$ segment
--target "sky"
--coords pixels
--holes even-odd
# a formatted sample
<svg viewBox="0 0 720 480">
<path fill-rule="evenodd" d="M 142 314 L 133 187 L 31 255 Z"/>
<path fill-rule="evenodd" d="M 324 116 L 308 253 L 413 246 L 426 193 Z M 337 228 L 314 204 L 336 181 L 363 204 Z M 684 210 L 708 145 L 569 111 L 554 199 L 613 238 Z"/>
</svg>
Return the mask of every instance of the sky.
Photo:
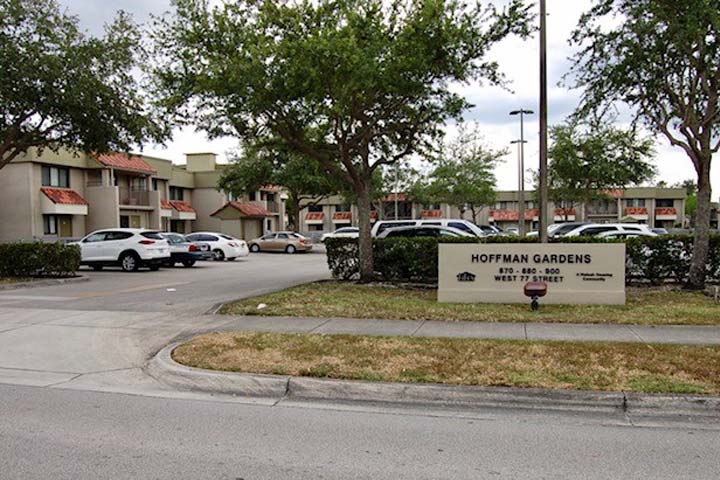
<svg viewBox="0 0 720 480">
<path fill-rule="evenodd" d="M 525 40 L 509 38 L 497 44 L 490 53 L 492 59 L 497 60 L 508 81 L 506 88 L 478 84 L 456 85 L 455 89 L 466 97 L 474 106 L 465 114 L 465 120 L 477 124 L 488 146 L 495 149 L 509 149 L 508 153 L 496 171 L 499 190 L 509 190 L 518 188 L 518 156 L 516 147 L 509 142 L 520 138 L 519 118 L 509 116 L 509 111 L 521 108 L 538 111 L 539 86 L 539 43 L 536 37 Z M 567 41 L 581 14 L 591 6 L 593 0 L 549 0 L 547 4 L 548 14 L 548 120 L 550 125 L 561 123 L 577 106 L 580 92 L 559 85 L 563 75 L 568 71 L 573 50 Z M 104 23 L 110 22 L 119 8 L 128 12 L 139 22 L 147 22 L 152 14 L 159 15 L 171 9 L 169 0 L 58 0 L 73 14 L 78 16 L 82 27 L 92 34 L 100 34 Z M 184 163 L 185 153 L 202 152 L 213 152 L 218 154 L 220 161 L 225 161 L 226 154 L 238 146 L 237 139 L 225 138 L 210 140 L 202 133 L 189 128 L 175 130 L 172 138 L 163 145 L 148 144 L 137 150 L 147 155 L 170 159 L 176 163 Z M 691 161 L 680 148 L 672 147 L 663 137 L 656 137 L 656 164 L 658 171 L 657 181 L 663 180 L 669 184 L 696 177 Z M 537 170 L 539 159 L 539 125 L 536 114 L 526 118 L 525 131 L 525 168 Z M 720 167 L 716 166 L 712 175 L 714 201 L 720 194 Z M 531 188 L 530 177 L 528 173 L 525 188 Z M 455 129 L 449 124 L 447 131 L 451 136 Z"/>
</svg>

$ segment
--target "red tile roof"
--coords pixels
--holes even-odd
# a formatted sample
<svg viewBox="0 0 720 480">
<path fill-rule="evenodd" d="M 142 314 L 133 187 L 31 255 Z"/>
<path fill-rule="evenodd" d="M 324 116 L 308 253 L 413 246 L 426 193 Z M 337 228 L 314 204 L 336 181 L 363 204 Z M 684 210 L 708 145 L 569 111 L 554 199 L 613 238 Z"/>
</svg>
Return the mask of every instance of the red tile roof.
<svg viewBox="0 0 720 480">
<path fill-rule="evenodd" d="M 402 202 L 407 201 L 409 200 L 408 196 L 404 193 L 403 192 L 399 192 L 397 193 L 390 193 L 383 198 L 384 203 L 385 202 L 394 202 L 397 198 L 397 201 Z"/>
<path fill-rule="evenodd" d="M 162 199 L 161 200 L 161 208 L 167 210 L 172 210 L 173 207 L 172 207 L 171 203 L 166 200 Z"/>
<path fill-rule="evenodd" d="M 80 205 L 88 205 L 88 202 L 80 195 L 72 189 L 53 188 L 47 187 L 41 187 L 41 192 L 45 194 L 52 202 L 57 204 Z"/>
<path fill-rule="evenodd" d="M 440 210 L 425 210 L 421 212 L 421 218 L 441 218 L 442 216 L 442 211 Z"/>
<path fill-rule="evenodd" d="M 324 216 L 324 213 L 320 212 L 308 212 L 307 214 L 306 212 L 305 220 L 323 220 Z"/>
<path fill-rule="evenodd" d="M 334 212 L 332 218 L 334 220 L 351 220 L 352 218 L 352 213 L 350 212 Z"/>
<path fill-rule="evenodd" d="M 179 212 L 195 213 L 196 212 L 190 205 L 190 204 L 184 201 L 171 200 L 169 203 L 173 209 L 177 210 Z"/>
<path fill-rule="evenodd" d="M 117 169 L 136 171 L 144 173 L 153 174 L 158 173 L 146 161 L 139 156 L 120 153 L 108 153 L 94 156 L 100 163 L 108 167 L 119 168 Z"/>
<path fill-rule="evenodd" d="M 268 210 L 261 206 L 256 204 L 236 201 L 232 201 L 227 203 L 209 216 L 214 216 L 229 206 L 241 213 L 241 217 L 258 218 L 265 218 L 273 215 Z"/>
</svg>

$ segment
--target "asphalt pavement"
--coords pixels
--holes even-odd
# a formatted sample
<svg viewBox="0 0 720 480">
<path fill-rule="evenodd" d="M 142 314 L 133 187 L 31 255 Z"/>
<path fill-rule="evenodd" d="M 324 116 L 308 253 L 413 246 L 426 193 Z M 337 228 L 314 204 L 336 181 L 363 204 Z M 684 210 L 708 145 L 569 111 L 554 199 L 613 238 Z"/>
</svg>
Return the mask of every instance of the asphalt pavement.
<svg viewBox="0 0 720 480">
<path fill-rule="evenodd" d="M 63 479 L 219 479 L 239 480 L 324 479 L 420 480 L 425 479 L 646 479 L 717 479 L 720 450 L 717 427 L 659 425 L 637 428 L 618 418 L 540 414 L 499 409 L 471 412 L 391 410 L 371 407 L 353 411 L 330 405 L 248 405 L 220 399 L 169 399 L 0 385 L 2 415 L 0 421 L 0 477 L 10 480 Z"/>
</svg>

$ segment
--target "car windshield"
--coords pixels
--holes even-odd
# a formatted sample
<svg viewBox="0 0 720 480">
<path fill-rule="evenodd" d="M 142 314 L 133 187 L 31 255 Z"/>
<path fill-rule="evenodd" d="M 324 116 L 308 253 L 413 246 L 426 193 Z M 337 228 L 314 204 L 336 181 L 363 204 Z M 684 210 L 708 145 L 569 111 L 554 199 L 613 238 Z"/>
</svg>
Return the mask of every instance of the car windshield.
<svg viewBox="0 0 720 480">
<path fill-rule="evenodd" d="M 231 240 L 236 240 L 232 237 L 227 235 L 221 234 L 220 237 L 224 238 L 222 239 Z"/>
</svg>

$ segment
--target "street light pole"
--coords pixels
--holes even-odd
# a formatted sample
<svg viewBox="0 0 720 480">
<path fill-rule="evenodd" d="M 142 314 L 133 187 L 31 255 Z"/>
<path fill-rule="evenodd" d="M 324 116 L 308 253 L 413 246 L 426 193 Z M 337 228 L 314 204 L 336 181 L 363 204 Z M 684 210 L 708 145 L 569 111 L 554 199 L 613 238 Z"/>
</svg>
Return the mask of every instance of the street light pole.
<svg viewBox="0 0 720 480">
<path fill-rule="evenodd" d="M 524 237 L 526 232 L 525 227 L 525 218 L 524 214 L 525 208 L 524 181 L 524 144 L 527 143 L 524 138 L 524 115 L 535 114 L 532 110 L 520 109 L 509 112 L 511 116 L 520 115 L 520 140 L 511 142 L 512 143 L 519 143 L 519 182 L 518 187 L 519 217 L 518 230 L 519 236 Z"/>
<path fill-rule="evenodd" d="M 548 174 L 547 155 L 548 151 L 547 138 L 548 129 L 547 120 L 548 115 L 547 94 L 547 35 L 546 12 L 546 0 L 540 0 L 540 103 L 539 107 L 540 113 L 539 123 L 540 125 L 539 154 L 540 159 L 539 178 L 539 237 L 541 243 L 548 243 L 547 223 L 548 219 Z"/>
</svg>

